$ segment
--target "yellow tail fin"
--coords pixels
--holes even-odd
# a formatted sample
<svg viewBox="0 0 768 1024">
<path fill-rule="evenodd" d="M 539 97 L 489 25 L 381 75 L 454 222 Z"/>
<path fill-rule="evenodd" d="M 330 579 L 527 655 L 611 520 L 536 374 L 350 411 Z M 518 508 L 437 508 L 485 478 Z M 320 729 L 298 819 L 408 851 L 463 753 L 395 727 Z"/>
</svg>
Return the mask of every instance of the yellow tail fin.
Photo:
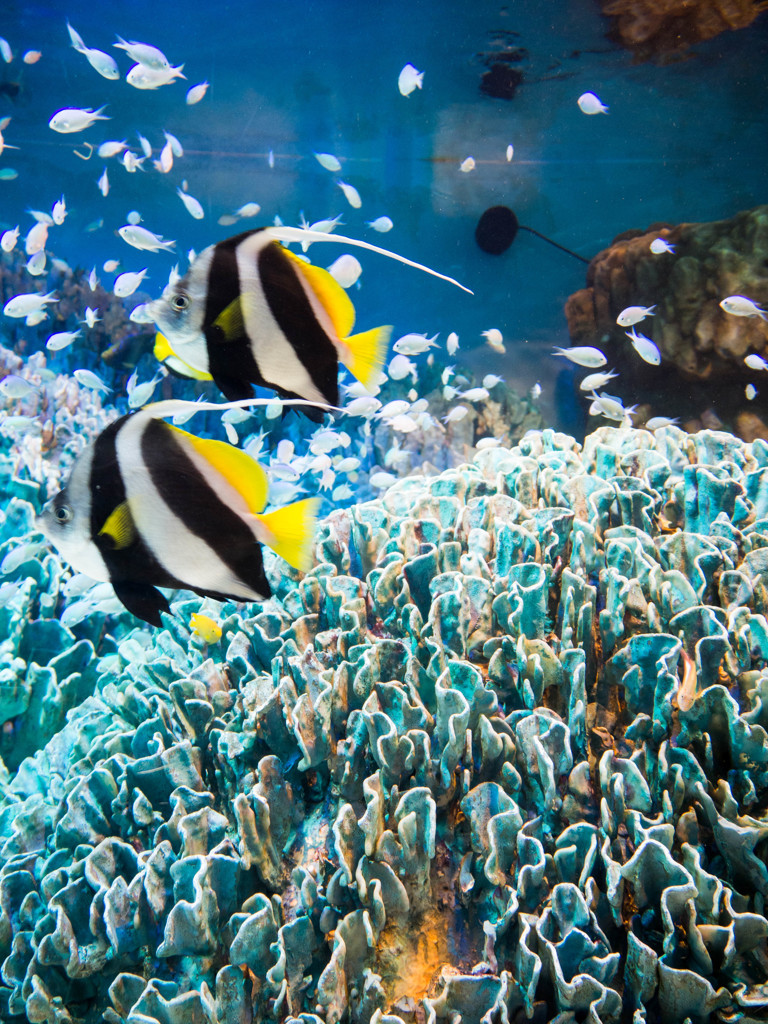
<svg viewBox="0 0 768 1024">
<path fill-rule="evenodd" d="M 391 336 L 392 326 L 384 326 L 343 338 L 343 344 L 348 351 L 339 358 L 357 380 L 370 390 L 377 382 L 376 377 L 383 368 L 386 360 L 390 336 Z"/>
<path fill-rule="evenodd" d="M 313 546 L 318 508 L 320 503 L 320 498 L 308 498 L 274 511 L 256 516 L 259 527 L 259 539 L 272 549 L 290 565 L 304 572 L 308 571 L 313 562 Z"/>
</svg>

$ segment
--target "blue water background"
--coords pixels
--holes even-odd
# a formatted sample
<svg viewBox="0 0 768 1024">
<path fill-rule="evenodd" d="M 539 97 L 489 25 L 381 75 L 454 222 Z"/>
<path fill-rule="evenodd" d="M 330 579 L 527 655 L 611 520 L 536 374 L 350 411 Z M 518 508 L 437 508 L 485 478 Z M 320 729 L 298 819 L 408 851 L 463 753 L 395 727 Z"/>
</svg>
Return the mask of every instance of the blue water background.
<svg viewBox="0 0 768 1024">
<path fill-rule="evenodd" d="M 766 201 L 768 74 L 768 17 L 695 48 L 688 59 L 666 64 L 640 63 L 605 39 L 607 25 L 592 0 L 533 0 L 506 5 L 480 2 L 164 3 L 132 2 L 45 4 L 5 1 L 0 28 L 18 56 L 0 75 L 22 83 L 17 103 L 0 96 L 0 115 L 13 115 L 4 138 L 21 148 L 1 155 L 0 166 L 19 169 L 16 181 L 0 181 L 0 225 L 30 227 L 29 207 L 48 210 L 63 192 L 70 212 L 64 226 L 50 229 L 49 249 L 72 264 L 89 267 L 119 257 L 122 270 L 148 267 L 147 294 L 158 294 L 175 259 L 167 254 L 137 253 L 115 235 L 130 209 L 140 210 L 146 227 L 176 241 L 180 256 L 239 230 L 219 226 L 216 218 L 251 200 L 261 204 L 262 214 L 242 227 L 270 222 L 276 214 L 289 224 L 343 214 L 344 232 L 388 247 L 460 279 L 475 291 L 474 297 L 378 256 L 356 252 L 364 268 L 360 289 L 353 291 L 360 329 L 391 322 L 397 335 L 408 331 L 460 333 L 460 365 L 499 372 L 522 391 L 540 379 L 547 420 L 569 427 L 574 416 L 567 397 L 557 406 L 553 398 L 562 363 L 549 355 L 554 344 L 568 344 L 563 303 L 584 282 L 585 266 L 522 233 L 502 257 L 485 256 L 474 243 L 474 227 L 484 208 L 500 202 L 514 207 L 521 221 L 590 258 L 623 230 L 658 222 L 714 220 Z M 187 150 L 168 176 L 151 170 L 130 175 L 114 160 L 79 160 L 72 151 L 84 143 L 127 138 L 138 151 L 137 130 L 159 151 L 164 127 L 178 136 Z M 132 62 L 112 45 L 117 35 L 155 44 L 186 71 L 187 81 L 144 93 L 123 80 Z M 531 58 L 520 66 L 528 78 L 511 102 L 481 95 L 482 56 L 511 45 L 526 47 Z M 111 118 L 79 134 L 58 135 L 47 127 L 51 115 L 62 106 L 102 106 Z M 112 53 L 121 68 L 121 81 L 105 81 L 68 45 L 67 17 L 89 45 Z M 397 74 L 407 61 L 425 72 L 423 89 L 404 99 L 397 90 Z M 174 192 L 184 178 L 206 210 L 205 220 L 193 221 Z M 588 89 L 610 106 L 609 116 L 584 116 L 575 101 Z M 498 326 L 507 341 L 507 355 L 495 355 L 481 343 L 480 331 Z M 322 169 L 312 151 L 336 153 L 344 165 L 339 176 Z M 358 188 L 364 205 L 351 209 L 335 183 L 339 177 Z M 212 86 L 197 106 L 185 105 L 185 90 L 206 78 Z M 378 235 L 364 224 L 385 213 L 396 222 L 390 234 Z M 345 248 L 312 248 L 313 260 L 328 266 Z M 105 200 L 95 185 L 106 164 L 112 188 Z M 25 49 L 42 50 L 38 65 L 20 64 Z M 459 163 L 470 154 L 478 164 L 470 174 L 460 172 Z M 105 227 L 89 234 L 84 228 L 100 217 Z M 516 152 L 510 164 L 504 157 L 509 142 Z"/>
</svg>

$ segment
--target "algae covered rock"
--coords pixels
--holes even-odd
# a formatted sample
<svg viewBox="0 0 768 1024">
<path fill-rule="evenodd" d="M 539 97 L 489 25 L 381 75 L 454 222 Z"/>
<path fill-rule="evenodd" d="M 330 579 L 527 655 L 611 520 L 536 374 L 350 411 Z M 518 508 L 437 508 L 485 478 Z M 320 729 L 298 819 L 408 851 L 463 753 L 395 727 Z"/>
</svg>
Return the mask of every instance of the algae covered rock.
<svg viewBox="0 0 768 1024">
<path fill-rule="evenodd" d="M 265 605 L 220 607 L 221 639 L 208 646 L 185 626 L 200 600 L 179 594 L 163 628 L 74 643 L 50 614 L 14 634 L 10 655 L 19 677 L 58 685 L 66 711 L 16 765 L 9 762 L 0 808 L 0 1011 L 3 1020 L 206 1021 L 416 1023 L 536 1020 L 725 1019 L 765 1012 L 768 751 L 768 446 L 720 433 L 602 428 L 580 445 L 550 430 L 528 433 L 514 449 L 491 448 L 437 477 L 401 480 L 376 501 L 336 511 L 319 526 L 315 567 L 303 577 L 269 558 L 276 597 Z"/>
<path fill-rule="evenodd" d="M 768 302 L 768 206 L 759 206 L 722 221 L 696 224 L 654 224 L 643 230 L 627 231 L 594 257 L 588 269 L 586 287 L 570 296 L 565 308 L 571 340 L 577 345 L 599 345 L 611 365 L 631 376 L 633 389 L 624 396 L 634 402 L 650 402 L 655 410 L 687 419 L 705 420 L 708 408 L 716 399 L 718 411 L 748 441 L 765 435 L 766 408 L 760 395 L 754 405 L 745 399 L 744 388 L 748 382 L 760 383 L 743 360 L 749 354 L 765 354 L 768 347 L 768 330 L 763 318 L 730 315 L 719 306 L 721 300 L 734 294 L 749 296 L 761 307 Z M 637 328 L 658 346 L 666 372 L 662 378 L 657 368 L 644 363 L 615 319 L 621 311 L 631 305 L 654 306 L 654 313 Z M 650 244 L 659 237 L 674 247 L 674 252 L 652 253 Z M 707 384 L 706 389 L 686 387 L 691 380 Z"/>
</svg>

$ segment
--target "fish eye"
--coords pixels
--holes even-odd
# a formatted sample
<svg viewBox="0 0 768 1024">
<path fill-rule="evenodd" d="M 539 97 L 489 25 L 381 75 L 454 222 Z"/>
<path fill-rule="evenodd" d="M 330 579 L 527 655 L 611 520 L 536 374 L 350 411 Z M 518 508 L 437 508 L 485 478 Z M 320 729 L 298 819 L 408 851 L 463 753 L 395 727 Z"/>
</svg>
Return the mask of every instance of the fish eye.
<svg viewBox="0 0 768 1024">
<path fill-rule="evenodd" d="M 185 310 L 189 304 L 189 297 L 183 293 L 176 293 L 171 300 L 171 305 L 174 310 L 179 312 Z"/>
<path fill-rule="evenodd" d="M 67 505 L 60 505 L 54 509 L 54 514 L 56 521 L 60 524 L 65 524 L 71 521 L 73 517 L 72 509 Z"/>
</svg>

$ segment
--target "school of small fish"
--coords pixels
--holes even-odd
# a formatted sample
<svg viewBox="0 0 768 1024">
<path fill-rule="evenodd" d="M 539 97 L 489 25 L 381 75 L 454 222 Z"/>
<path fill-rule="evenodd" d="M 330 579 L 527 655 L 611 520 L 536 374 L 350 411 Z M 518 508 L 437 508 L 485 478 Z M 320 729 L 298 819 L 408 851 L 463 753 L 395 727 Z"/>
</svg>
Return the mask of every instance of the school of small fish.
<svg viewBox="0 0 768 1024">
<path fill-rule="evenodd" d="M 221 425 L 232 447 L 269 465 L 269 502 L 282 506 L 306 492 L 308 475 L 315 474 L 311 484 L 340 502 L 352 497 L 374 422 L 383 424 L 398 437 L 431 427 L 445 429 L 466 419 L 474 404 L 487 402 L 504 378 L 488 371 L 476 385 L 446 364 L 441 375 L 442 397 L 449 407 L 439 421 L 417 389 L 421 367 L 459 354 L 459 334 L 404 333 L 391 344 L 389 325 L 352 332 L 356 312 L 349 294 L 361 288 L 364 266 L 352 253 L 344 252 L 323 268 L 306 254 L 318 242 L 368 249 L 469 290 L 448 276 L 365 240 L 341 235 L 342 214 L 310 221 L 301 212 L 297 229 L 274 217 L 271 225 L 252 228 L 246 223 L 261 214 L 261 203 L 245 195 L 248 200 L 218 216 L 218 224 L 242 232 L 188 255 L 187 273 L 172 269 L 166 286 L 153 268 L 151 254 L 176 252 L 178 242 L 147 226 L 140 211 L 132 208 L 112 230 L 126 248 L 119 257 L 101 264 L 114 297 L 125 301 L 145 287 L 161 297 L 138 296 L 130 315 L 132 322 L 157 325 L 154 353 L 160 365 L 155 375 L 141 379 L 136 368 L 123 386 L 128 413 L 121 436 L 132 437 L 141 419 L 147 437 L 157 435 L 176 459 L 176 442 L 186 451 L 197 451 L 211 479 L 229 479 L 225 454 L 188 434 L 183 441 L 158 426 L 167 413 L 150 412 L 156 389 L 173 375 L 214 383 L 227 399 Z M 56 136 L 78 136 L 72 152 L 85 163 L 96 157 L 102 169 L 90 178 L 104 199 L 125 187 L 124 171 L 150 190 L 188 166 L 183 141 L 169 130 L 122 130 L 108 100 L 85 107 L 68 106 L 63 93 L 60 108 L 50 112 L 47 125 Z M 119 37 L 102 49 L 89 45 L 68 20 L 62 26 L 64 59 L 87 64 L 97 78 L 149 93 L 187 80 L 184 63 L 174 64 L 155 44 Z M 58 227 L 79 215 L 62 195 L 49 197 L 50 211 L 29 209 L 32 225 L 7 227 L 0 235 L 0 249 L 7 254 L 23 248 L 28 274 L 40 278 L 52 266 L 69 267 L 51 254 Z M 554 354 L 587 371 L 577 388 L 590 399 L 589 414 L 629 426 L 636 408 L 602 390 L 619 374 L 607 368 L 607 356 L 596 346 L 555 347 Z M 242 403 L 262 404 L 265 421 L 276 420 L 293 401 L 316 426 L 307 435 L 306 455 L 282 440 L 271 453 L 262 434 L 240 436 L 253 415 Z M 305 157 L 352 212 L 363 209 L 366 190 L 354 183 L 354 161 L 340 149 L 338 153 L 310 150 Z M 125 605 L 156 624 L 162 603 L 145 592 L 140 599 L 115 572 L 126 573 L 125 565 L 105 559 L 102 539 L 96 538 L 91 556 L 99 578 L 110 579 Z M 662 365 L 663 352 L 637 325 L 656 316 L 656 305 L 632 304 L 615 315 L 637 358 L 652 368 Z M 60 297 L 55 290 L 19 292 L 4 303 L 3 316 L 34 326 L 45 321 Z M 103 321 L 94 302 L 74 330 L 50 330 L 44 345 L 51 358 L 68 349 L 78 353 L 85 335 Z M 117 505 L 102 526 L 111 546 L 130 548 L 151 529 Z M 190 218 L 201 222 L 212 215 L 212 200 L 184 178 L 170 187 Z M 768 321 L 768 312 L 747 296 L 734 293 L 719 301 L 723 315 Z M 407 62 L 397 76 L 397 89 L 416 111 L 426 72 Z M 397 439 L 382 466 L 368 474 L 372 488 L 381 489 L 394 481 L 401 452 Z M 340 428 L 323 426 L 323 414 L 343 402 L 343 412 L 362 421 L 361 441 Z M 7 401 L 23 401 L 40 386 L 11 373 L 0 381 L 0 394 Z M 71 374 L 82 388 L 107 396 L 113 388 L 91 367 L 81 366 Z M 608 114 L 609 108 L 595 92 L 579 94 L 576 104 L 584 115 Z M 187 87 L 179 103 L 192 108 L 207 98 L 211 84 L 203 79 Z M 494 356 L 509 352 L 502 329 L 492 326 L 479 335 Z M 480 177 L 486 161 L 458 152 L 453 172 Z M 0 119 L 0 155 L 20 148 L 9 117 Z M 379 235 L 394 231 L 394 219 L 381 212 L 359 226 Z M 378 396 L 385 381 L 403 382 L 409 397 L 382 403 Z M 677 248 L 662 232 L 648 246 L 656 257 L 674 258 Z M 257 566 L 244 569 L 242 592 L 264 593 Z M 276 292 L 289 295 L 293 315 L 284 320 L 274 313 Z M 216 627 L 203 614 L 195 628 L 207 642 L 215 642 Z M 768 361 L 752 351 L 743 360 L 751 371 L 768 371 Z M 180 403 L 171 415 L 176 429 L 196 412 Z M 279 397 L 268 400 L 253 398 L 253 387 L 271 388 Z M 677 421 L 657 415 L 645 424 L 655 430 Z M 41 59 L 42 51 L 25 50 L 22 61 L 31 67 Z M 124 440 L 123 463 L 135 467 L 136 457 Z M 3 422 L 24 429 L 25 416 L 6 416 Z M 146 254 L 147 266 L 139 268 L 129 249 Z M 344 366 L 355 380 L 339 385 L 339 367 Z M 100 284 L 95 266 L 87 279 L 93 292 Z M 269 148 L 265 161 L 273 169 L 280 154 Z M 102 228 L 102 218 L 81 226 L 85 232 Z M 218 551 L 214 543 L 208 552 L 212 576 Z M 540 382 L 529 390 L 534 403 L 542 396 Z M 9 64 L 15 55 L 7 42 L 2 58 Z M 198 593 L 213 594 L 217 588 L 200 583 Z M 477 447 L 500 443 L 501 438 L 483 438 Z M 11 179 L 17 172 L 0 167 L 0 178 Z M 509 164 L 516 150 L 510 142 L 504 155 Z M 758 392 L 750 383 L 744 393 L 752 401 Z M 303 554 L 293 549 L 294 564 L 303 563 Z"/>
</svg>

